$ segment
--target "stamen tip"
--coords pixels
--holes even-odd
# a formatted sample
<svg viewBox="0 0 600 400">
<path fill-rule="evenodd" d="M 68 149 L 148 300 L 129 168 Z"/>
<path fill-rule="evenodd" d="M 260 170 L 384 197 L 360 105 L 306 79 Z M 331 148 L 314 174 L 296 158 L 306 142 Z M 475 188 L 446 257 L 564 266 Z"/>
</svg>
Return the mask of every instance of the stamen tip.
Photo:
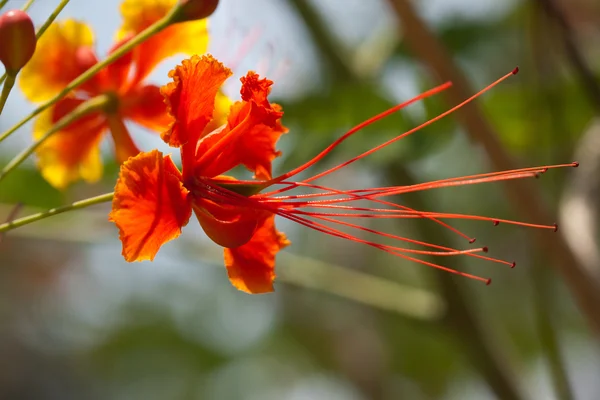
<svg viewBox="0 0 600 400">
<path fill-rule="evenodd" d="M 476 239 L 477 238 L 472 238 L 470 239 L 469 240 L 470 245 L 471 244 L 475 243 Z"/>
<path fill-rule="evenodd" d="M 511 269 L 516 267 L 516 263 L 514 260 L 511 264 L 510 269 L 511 267 Z"/>
<path fill-rule="evenodd" d="M 495 220 L 494 219 L 493 224 L 494 226 L 498 226 L 500 222 L 501 221 Z"/>
<path fill-rule="evenodd" d="M 558 230 L 558 225 L 559 224 L 555 223 L 552 225 L 554 226 L 554 230 L 552 231 L 557 232 Z"/>
<path fill-rule="evenodd" d="M 487 278 L 489 279 L 486 279 L 485 283 L 488 287 L 492 282 L 491 278 Z"/>
<path fill-rule="evenodd" d="M 572 163 L 572 166 L 575 168 L 579 167 L 580 163 L 576 161 Z"/>
<path fill-rule="evenodd" d="M 518 66 L 514 68 L 512 72 L 513 75 L 515 75 L 519 72 L 519 68 Z"/>
<path fill-rule="evenodd" d="M 487 246 L 483 246 L 485 247 L 482 247 L 482 251 L 485 253 L 489 252 L 488 251 L 488 247 Z"/>
</svg>

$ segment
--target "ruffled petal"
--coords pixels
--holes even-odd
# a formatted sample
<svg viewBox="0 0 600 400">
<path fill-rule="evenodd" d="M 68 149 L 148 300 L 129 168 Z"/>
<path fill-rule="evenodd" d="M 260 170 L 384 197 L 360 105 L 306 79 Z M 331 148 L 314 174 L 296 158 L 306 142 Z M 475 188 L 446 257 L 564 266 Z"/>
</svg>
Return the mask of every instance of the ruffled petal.
<svg viewBox="0 0 600 400">
<path fill-rule="evenodd" d="M 269 292 L 273 291 L 273 282 L 275 278 L 275 257 L 278 251 L 290 244 L 286 237 L 283 233 L 277 231 L 274 222 L 274 214 L 262 220 L 260 225 L 249 242 L 237 248 L 225 248 L 224 253 L 225 265 L 227 269 L 229 278 L 232 284 L 240 290 L 253 294 Z"/>
<path fill-rule="evenodd" d="M 229 114 L 227 126 L 223 129 L 206 136 L 200 143 L 197 152 L 196 173 L 211 177 L 225 173 L 234 167 L 241 164 L 245 166 L 255 174 L 255 179 L 271 179 L 272 161 L 281 154 L 274 147 L 282 134 L 286 133 L 288 129 L 282 125 L 280 119 L 283 114 L 279 105 L 270 103 L 267 99 L 272 81 L 265 79 L 259 79 L 257 74 L 249 72 L 247 76 L 241 79 L 243 83 L 241 93 L 243 101 L 234 103 Z M 214 146 L 220 146 L 217 153 Z"/>
<path fill-rule="evenodd" d="M 208 46 L 208 37 L 207 20 L 185 22 L 172 25 L 143 43 L 134 51 L 134 60 L 136 64 L 136 73 L 133 81 L 138 82 L 145 78 L 160 62 L 168 57 L 178 54 L 185 54 L 192 55 L 205 53 Z M 175 6 L 178 0 L 125 0 L 121 5 L 121 13 L 123 17 L 123 24 L 117 35 L 120 39 L 129 34 L 137 34 L 163 17 Z"/>
<path fill-rule="evenodd" d="M 168 74 L 174 80 L 161 88 L 169 111 L 174 120 L 170 128 L 161 135 L 164 141 L 172 147 L 179 147 L 188 142 L 195 143 L 198 139 L 213 116 L 215 105 L 215 98 L 223 82 L 231 75 L 231 71 L 211 56 L 194 56 L 190 59 L 185 60 Z"/>
<path fill-rule="evenodd" d="M 167 113 L 167 107 L 165 103 L 159 87 L 151 85 L 146 85 L 134 89 L 125 95 L 120 104 L 121 108 L 120 110 L 124 117 L 131 120 L 148 129 L 160 133 L 164 132 L 172 124 L 173 118 Z"/>
<path fill-rule="evenodd" d="M 87 48 L 91 51 L 94 40 L 92 30 L 84 23 L 69 19 L 59 23 L 53 23 L 38 41 L 36 50 L 32 58 L 19 73 L 19 85 L 26 98 L 33 102 L 40 102 L 48 100 L 59 92 L 85 69 L 77 60 L 77 53 L 80 48 Z"/>
<path fill-rule="evenodd" d="M 99 143 L 107 127 L 104 117 L 99 112 L 84 117 L 73 123 L 62 130 L 55 133 L 36 150 L 38 165 L 44 178 L 53 186 L 60 189 L 64 188 L 69 184 L 80 179 L 90 182 L 98 181 L 102 174 L 102 164 L 100 154 Z M 81 104 L 84 101 L 72 98 L 65 98 L 39 115 L 34 124 L 34 139 L 38 139 L 45 135 L 57 121 Z"/>
<path fill-rule="evenodd" d="M 122 254 L 127 261 L 153 260 L 160 247 L 165 243 L 179 236 L 182 228 L 187 224 L 192 210 L 187 191 L 181 181 L 181 175 L 169 156 L 165 157 L 157 149 L 151 152 L 143 153 L 131 158 L 122 165 L 120 175 L 115 188 L 115 193 L 112 210 L 108 218 L 118 226 L 123 247 Z"/>
</svg>

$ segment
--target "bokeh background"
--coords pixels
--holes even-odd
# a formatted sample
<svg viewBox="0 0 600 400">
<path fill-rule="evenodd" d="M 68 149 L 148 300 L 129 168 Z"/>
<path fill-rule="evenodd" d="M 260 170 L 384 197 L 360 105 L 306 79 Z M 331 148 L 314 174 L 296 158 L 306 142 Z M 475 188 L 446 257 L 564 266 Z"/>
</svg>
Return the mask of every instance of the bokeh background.
<svg viewBox="0 0 600 400">
<path fill-rule="evenodd" d="M 492 286 L 459 278 L 281 220 L 277 223 L 294 243 L 278 257 L 276 293 L 251 297 L 232 288 L 222 267 L 221 252 L 192 220 L 179 239 L 164 246 L 154 262 L 127 264 L 121 257 L 116 228 L 107 221 L 108 204 L 66 214 L 9 232 L 0 243 L 0 399 L 23 399 L 600 399 L 600 326 L 598 233 L 596 229 L 600 164 L 600 82 L 600 3 L 591 0 L 223 0 L 211 20 L 211 52 L 234 69 L 237 78 L 252 68 L 276 81 L 272 97 L 285 107 L 284 123 L 291 129 L 279 142 L 284 155 L 275 163 L 275 171 L 285 171 L 311 158 L 347 129 L 405 99 L 451 78 L 455 88 L 374 124 L 335 150 L 314 171 L 342 162 L 434 116 L 520 65 L 521 73 L 478 99 L 477 103 L 323 180 L 323 184 L 343 188 L 398 185 L 509 168 L 580 161 L 581 168 L 551 171 L 540 179 L 509 185 L 499 183 L 437 190 L 398 197 L 393 200 L 419 209 L 465 213 L 561 225 L 559 233 L 473 221 L 458 221 L 455 225 L 489 247 L 491 256 L 518 261 L 515 270 L 462 256 L 443 260 L 451 267 L 493 278 Z M 76 184 L 64 193 L 52 189 L 38 174 L 32 160 L 0 185 L 0 218 L 6 219 L 16 204 L 22 204 L 21 215 L 112 190 L 118 170 L 107 142 L 105 176 L 97 185 Z M 96 32 L 98 53 L 105 54 L 120 23 L 117 0 L 90 1 L 72 0 L 60 17 L 86 20 Z M 369 227 L 440 244 L 465 247 L 467 243 L 429 221 L 368 221 Z M 0 120 L 2 132 L 33 109 L 15 89 Z M 31 125 L 27 125 L 0 147 L 1 165 L 31 141 Z M 29 12 L 39 25 L 55 7 L 57 0 L 36 0 Z M 134 129 L 135 140 L 143 147 L 169 151 L 156 135 Z M 167 60 L 151 77 L 156 84 L 165 84 L 168 70 L 182 59 Z M 234 98 L 240 83 L 231 78 L 226 91 Z M 7 8 L 22 8 L 24 0 L 8 0 Z"/>
</svg>

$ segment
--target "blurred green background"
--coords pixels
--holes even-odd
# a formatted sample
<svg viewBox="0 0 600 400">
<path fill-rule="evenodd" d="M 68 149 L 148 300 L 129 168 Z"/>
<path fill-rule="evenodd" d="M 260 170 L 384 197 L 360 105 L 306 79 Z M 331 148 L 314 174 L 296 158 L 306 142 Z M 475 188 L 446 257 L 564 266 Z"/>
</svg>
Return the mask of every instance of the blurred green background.
<svg viewBox="0 0 600 400">
<path fill-rule="evenodd" d="M 275 171 L 284 172 L 311 158 L 353 125 L 450 78 L 456 86 L 447 96 L 441 94 L 372 125 L 339 147 L 311 171 L 321 171 L 373 147 L 442 112 L 519 65 L 521 72 L 463 110 L 321 181 L 323 185 L 346 189 L 390 185 L 400 185 L 504 169 L 580 161 L 581 168 L 550 171 L 540 179 L 509 186 L 499 183 L 436 190 L 397 197 L 393 201 L 423 210 L 476 214 L 545 224 L 560 223 L 559 233 L 473 221 L 452 224 L 489 247 L 491 256 L 518 262 L 515 269 L 466 257 L 442 259 L 447 266 L 493 278 L 490 286 L 413 264 L 366 246 L 334 238 L 282 220 L 277 222 L 294 244 L 278 256 L 276 293 L 251 297 L 234 289 L 227 280 L 220 248 L 208 240 L 193 219 L 179 239 L 164 246 L 154 262 L 127 264 L 121 257 L 116 228 L 107 221 L 108 204 L 63 215 L 9 232 L 0 244 L 0 399 L 600 399 L 600 302 L 597 219 L 600 160 L 600 82 L 600 3 L 593 0 L 326 0 L 222 0 L 211 24 L 211 52 L 234 68 L 237 77 L 253 68 L 276 81 L 273 98 L 284 106 L 284 122 L 291 130 L 278 144 L 285 154 L 275 163 Z M 97 185 L 76 184 L 63 194 L 51 188 L 29 163 L 0 184 L 0 218 L 7 218 L 15 204 L 22 204 L 21 215 L 112 190 L 118 170 L 107 143 L 105 178 Z M 72 0 L 62 15 L 88 20 L 97 32 L 98 51 L 105 52 L 119 23 L 117 0 L 98 2 Z M 430 242 L 464 248 L 468 243 L 429 221 L 372 220 L 368 227 Z M 2 132 L 34 108 L 14 90 L 0 122 Z M 0 147 L 2 164 L 31 141 L 29 124 Z M 30 12 L 38 24 L 43 21 L 58 1 L 36 0 Z M 158 138 L 137 129 L 135 138 L 143 148 L 166 148 Z M 165 63 L 152 79 L 162 85 L 181 56 Z M 228 93 L 235 98 L 239 85 L 237 78 L 229 80 Z M 8 8 L 22 7 L 23 1 L 8 0 Z"/>
</svg>

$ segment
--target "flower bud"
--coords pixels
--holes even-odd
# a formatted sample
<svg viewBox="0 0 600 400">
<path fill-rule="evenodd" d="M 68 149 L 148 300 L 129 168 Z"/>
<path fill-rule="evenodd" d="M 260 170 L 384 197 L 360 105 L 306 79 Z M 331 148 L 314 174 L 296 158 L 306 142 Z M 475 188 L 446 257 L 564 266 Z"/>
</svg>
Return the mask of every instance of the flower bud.
<svg viewBox="0 0 600 400">
<path fill-rule="evenodd" d="M 30 60 L 34 53 L 36 46 L 36 36 L 34 26 L 32 21 L 28 14 L 20 10 L 11 10 L 0 16 L 0 60 L 5 66 L 7 73 L 14 75 Z"/>
<path fill-rule="evenodd" d="M 176 18 L 177 22 L 191 21 L 203 19 L 213 14 L 217 7 L 220 0 L 180 0 L 179 8 L 180 8 Z"/>
</svg>

